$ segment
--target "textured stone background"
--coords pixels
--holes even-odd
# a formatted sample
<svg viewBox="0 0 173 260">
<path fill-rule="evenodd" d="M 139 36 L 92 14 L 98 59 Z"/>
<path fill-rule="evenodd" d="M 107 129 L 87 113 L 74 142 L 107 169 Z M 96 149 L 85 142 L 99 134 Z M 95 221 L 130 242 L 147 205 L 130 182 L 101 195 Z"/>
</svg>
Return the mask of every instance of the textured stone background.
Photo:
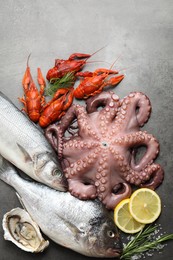
<svg viewBox="0 0 173 260">
<path fill-rule="evenodd" d="M 157 161 L 165 168 L 165 181 L 157 191 L 162 199 L 163 211 L 158 221 L 162 226 L 165 232 L 173 232 L 173 201 L 172 197 L 173 191 L 173 161 L 172 157 L 173 147 L 172 143 L 173 137 L 173 122 L 172 118 L 173 110 L 173 38 L 173 2 L 169 0 L 124 0 L 120 1 L 114 0 L 44 0 L 7 0 L 1 2 L 0 17 L 0 89 L 20 107 L 17 97 L 22 95 L 21 81 L 26 67 L 27 56 L 31 53 L 30 65 L 34 78 L 36 78 L 36 68 L 40 66 L 45 76 L 48 69 L 53 66 L 55 58 L 67 58 L 71 53 L 76 52 L 92 53 L 101 47 L 107 45 L 104 49 L 95 55 L 91 60 L 104 61 L 111 63 L 120 55 L 115 67 L 125 73 L 126 77 L 114 91 L 121 97 L 132 91 L 141 91 L 148 95 L 151 101 L 153 109 L 150 120 L 144 128 L 157 137 L 161 146 L 161 151 Z M 18 260 L 43 259 L 54 260 L 76 259 L 85 259 L 87 258 L 60 246 L 52 242 L 48 250 L 41 255 L 32 255 L 22 251 L 9 242 L 4 241 L 2 228 L 0 228 L 0 260 L 14 260 L 17 254 Z M 1 181 L 0 186 L 0 221 L 6 212 L 19 205 L 14 191 Z M 157 260 L 172 260 L 172 241 L 164 250 L 162 254 L 155 254 L 150 259 Z M 91 70 L 99 66 L 106 67 L 111 65 L 103 62 L 86 65 L 86 69 Z"/>
</svg>

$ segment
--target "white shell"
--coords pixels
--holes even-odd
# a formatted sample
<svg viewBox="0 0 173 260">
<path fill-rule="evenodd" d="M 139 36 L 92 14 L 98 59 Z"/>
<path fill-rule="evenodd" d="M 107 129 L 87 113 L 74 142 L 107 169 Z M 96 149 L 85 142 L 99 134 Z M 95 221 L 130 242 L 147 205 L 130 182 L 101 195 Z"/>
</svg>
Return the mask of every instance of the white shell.
<svg viewBox="0 0 173 260">
<path fill-rule="evenodd" d="M 40 232 L 40 230 L 37 224 L 33 221 L 28 213 L 23 209 L 19 208 L 15 208 L 8 212 L 4 215 L 2 224 L 4 231 L 4 239 L 7 240 L 11 241 L 15 244 L 20 248 L 28 252 L 36 253 L 38 252 L 42 252 L 49 245 L 49 241 L 45 241 Z"/>
</svg>

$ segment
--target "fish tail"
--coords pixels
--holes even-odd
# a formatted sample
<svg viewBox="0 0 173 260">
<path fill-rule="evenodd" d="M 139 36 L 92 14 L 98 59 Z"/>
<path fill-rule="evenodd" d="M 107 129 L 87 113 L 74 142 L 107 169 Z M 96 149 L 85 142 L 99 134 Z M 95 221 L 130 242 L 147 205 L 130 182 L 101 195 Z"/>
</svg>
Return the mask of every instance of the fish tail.
<svg viewBox="0 0 173 260">
<path fill-rule="evenodd" d="M 16 175 L 17 177 L 17 173 L 13 165 L 0 155 L 0 179 L 6 183 L 10 185 L 11 185 L 11 180 L 13 177 L 13 180 Z"/>
</svg>

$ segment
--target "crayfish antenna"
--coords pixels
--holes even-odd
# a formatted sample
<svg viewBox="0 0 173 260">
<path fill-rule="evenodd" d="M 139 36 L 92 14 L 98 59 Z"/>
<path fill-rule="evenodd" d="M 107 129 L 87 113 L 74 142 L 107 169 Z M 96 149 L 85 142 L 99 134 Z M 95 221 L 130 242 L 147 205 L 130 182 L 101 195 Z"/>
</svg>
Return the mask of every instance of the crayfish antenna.
<svg viewBox="0 0 173 260">
<path fill-rule="evenodd" d="M 96 61 L 98 60 L 94 61 L 96 60 L 92 61 L 88 61 L 87 64 L 90 63 L 98 63 L 103 62 L 107 64 L 111 65 L 113 64 L 109 64 L 111 63 L 103 60 L 102 62 L 102 60 Z"/>
<path fill-rule="evenodd" d="M 106 45 L 102 47 L 93 53 L 92 53 L 90 57 L 91 57 L 103 49 L 107 47 L 107 43 Z"/>
<path fill-rule="evenodd" d="M 119 72 L 121 72 L 131 69 L 136 68 L 136 65 L 132 65 L 134 66 L 130 66 L 125 68 L 120 69 Z"/>
<path fill-rule="evenodd" d="M 120 58 L 121 56 L 122 58 L 122 54 L 120 54 L 115 60 L 110 67 L 110 71 L 112 69 L 115 64 Z"/>
<path fill-rule="evenodd" d="M 86 58 L 85 61 L 86 61 L 88 62 L 86 63 L 91 63 L 102 62 L 106 63 L 110 65 L 110 62 L 104 61 L 87 61 L 88 59 L 89 59 L 97 53 L 108 46 L 108 44 L 106 44 L 106 45 L 102 47 L 90 55 L 90 57 Z M 111 70 L 115 64 L 122 55 L 121 53 L 112 64 L 111 63 L 110 70 Z"/>
<path fill-rule="evenodd" d="M 30 83 L 34 82 L 33 81 L 32 77 L 30 72 L 29 61 L 31 54 L 31 52 L 28 56 L 27 61 L 27 65 L 26 63 L 27 66 L 23 77 L 22 84 L 24 88 L 24 90 L 27 90 Z"/>
<path fill-rule="evenodd" d="M 86 61 L 100 51 L 106 47 L 108 45 L 106 45 L 102 47 L 90 55 L 90 57 L 86 58 L 85 61 Z"/>
<path fill-rule="evenodd" d="M 112 68 L 113 68 L 115 64 L 122 55 L 123 54 L 120 54 L 111 65 L 107 71 L 107 73 L 106 71 L 107 76 L 112 73 L 115 72 L 115 74 L 119 74 L 119 71 L 115 70 L 117 71 L 113 71 Z"/>
<path fill-rule="evenodd" d="M 27 61 L 27 67 L 29 67 L 29 61 L 31 54 L 31 52 L 28 56 Z"/>
</svg>

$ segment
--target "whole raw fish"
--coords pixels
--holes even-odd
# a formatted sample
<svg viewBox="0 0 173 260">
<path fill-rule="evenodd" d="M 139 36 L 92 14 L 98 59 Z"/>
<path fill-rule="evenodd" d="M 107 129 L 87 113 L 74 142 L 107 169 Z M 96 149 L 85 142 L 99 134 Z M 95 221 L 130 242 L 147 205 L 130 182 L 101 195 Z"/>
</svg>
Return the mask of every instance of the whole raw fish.
<svg viewBox="0 0 173 260">
<path fill-rule="evenodd" d="M 66 190 L 66 181 L 64 177 L 59 163 L 57 157 L 48 141 L 34 123 L 33 123 L 11 102 L 4 94 L 0 92 L 0 154 L 14 165 L 32 178 L 53 188 L 60 190 Z"/>
<path fill-rule="evenodd" d="M 15 169 L 10 163 L 0 156 L 0 179 L 12 186 L 18 193 L 20 201 L 32 218 L 38 225 L 44 234 L 57 243 L 71 249 L 84 255 L 95 257 L 116 257 L 120 255 L 122 250 L 122 244 L 116 227 L 109 213 L 100 202 L 96 200 L 89 201 L 83 201 L 74 197 L 68 192 L 61 192 L 50 188 L 41 184 L 28 181 L 23 179 L 17 174 Z"/>
</svg>

